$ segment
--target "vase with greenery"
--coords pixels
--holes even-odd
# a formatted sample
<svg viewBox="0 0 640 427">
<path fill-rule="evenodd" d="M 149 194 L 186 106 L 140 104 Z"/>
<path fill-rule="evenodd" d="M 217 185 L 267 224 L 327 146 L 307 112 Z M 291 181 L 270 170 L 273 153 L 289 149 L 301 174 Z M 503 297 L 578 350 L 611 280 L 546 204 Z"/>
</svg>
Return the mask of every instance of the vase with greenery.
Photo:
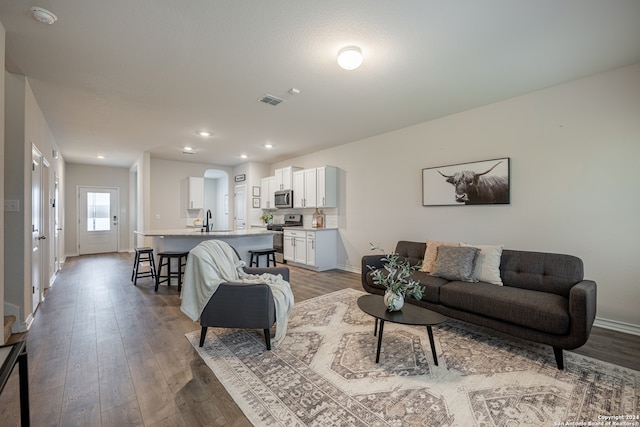
<svg viewBox="0 0 640 427">
<path fill-rule="evenodd" d="M 269 212 L 263 211 L 263 212 L 260 218 L 263 222 L 265 224 L 270 224 L 273 218 L 273 214 Z"/>
<path fill-rule="evenodd" d="M 372 272 L 373 282 L 378 285 L 384 286 L 386 290 L 384 298 L 385 305 L 388 307 L 389 311 L 397 311 L 401 309 L 404 304 L 405 297 L 412 297 L 418 300 L 422 299 L 425 288 L 419 284 L 419 280 L 415 280 L 411 276 L 412 273 L 420 268 L 421 264 L 412 265 L 411 263 L 403 259 L 396 253 L 384 254 L 381 259 L 384 263 L 383 269 L 367 266 Z M 371 250 L 381 250 L 378 246 L 371 244 Z"/>
</svg>

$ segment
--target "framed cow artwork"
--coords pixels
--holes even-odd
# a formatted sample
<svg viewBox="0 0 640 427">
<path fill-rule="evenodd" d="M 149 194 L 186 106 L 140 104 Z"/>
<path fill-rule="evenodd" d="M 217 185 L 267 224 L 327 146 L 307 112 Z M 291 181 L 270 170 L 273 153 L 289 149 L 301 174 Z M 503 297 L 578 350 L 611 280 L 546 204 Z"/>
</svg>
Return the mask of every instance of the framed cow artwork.
<svg viewBox="0 0 640 427">
<path fill-rule="evenodd" d="M 510 204 L 510 157 L 497 159 L 426 168 L 422 170 L 423 206 L 481 205 L 492 204 Z"/>
</svg>

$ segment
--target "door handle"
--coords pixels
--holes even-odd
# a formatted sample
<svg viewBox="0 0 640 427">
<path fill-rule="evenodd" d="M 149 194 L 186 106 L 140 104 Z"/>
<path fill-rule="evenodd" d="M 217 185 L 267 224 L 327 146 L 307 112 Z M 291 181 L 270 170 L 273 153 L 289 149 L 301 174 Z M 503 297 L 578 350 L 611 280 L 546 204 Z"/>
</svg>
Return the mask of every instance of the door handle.
<svg viewBox="0 0 640 427">
<path fill-rule="evenodd" d="M 46 236 L 42 235 L 44 236 L 40 236 L 39 235 L 38 240 L 42 240 L 46 239 Z"/>
</svg>

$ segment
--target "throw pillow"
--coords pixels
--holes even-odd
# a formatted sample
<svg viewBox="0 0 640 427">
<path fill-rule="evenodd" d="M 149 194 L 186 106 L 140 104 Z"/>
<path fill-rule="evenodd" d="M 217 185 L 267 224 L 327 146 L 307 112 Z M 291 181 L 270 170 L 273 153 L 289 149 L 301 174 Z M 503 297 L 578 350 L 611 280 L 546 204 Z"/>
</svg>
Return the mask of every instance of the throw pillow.
<svg viewBox="0 0 640 427">
<path fill-rule="evenodd" d="M 500 264 L 503 245 L 472 245 L 461 243 L 461 246 L 466 247 L 475 247 L 480 249 L 476 260 L 476 264 L 473 276 L 477 281 L 489 283 L 502 286 L 503 285 L 500 274 Z"/>
<path fill-rule="evenodd" d="M 437 255 L 438 247 L 442 245 L 453 246 L 459 246 L 459 243 L 449 242 L 434 240 L 427 240 L 425 253 L 424 256 L 423 264 L 420 270 L 421 271 L 429 273 L 432 272 L 435 265 Z"/>
<path fill-rule="evenodd" d="M 475 282 L 473 275 L 477 254 L 481 251 L 477 248 L 473 247 L 451 246 L 441 245 L 438 249 L 435 265 L 431 275 L 449 280 L 463 281 L 468 282 Z"/>
</svg>

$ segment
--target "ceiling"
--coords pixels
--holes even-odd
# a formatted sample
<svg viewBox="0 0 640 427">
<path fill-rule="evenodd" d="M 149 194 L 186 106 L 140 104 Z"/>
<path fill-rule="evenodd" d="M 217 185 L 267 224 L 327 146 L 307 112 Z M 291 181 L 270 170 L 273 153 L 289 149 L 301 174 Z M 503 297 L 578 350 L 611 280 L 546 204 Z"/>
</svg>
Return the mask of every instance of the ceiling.
<svg viewBox="0 0 640 427">
<path fill-rule="evenodd" d="M 450 0 L 380 1 L 192 0 L 0 0 L 0 19 L 6 30 L 6 65 L 9 72 L 26 75 L 66 162 L 129 167 L 145 150 L 159 158 L 232 166 L 250 161 L 273 163 L 484 105 L 596 73 L 640 62 L 640 0 Z M 355 71 L 343 71 L 336 63 L 337 52 L 346 45 L 359 45 L 364 55 L 364 64 Z M 59 16 L 55 25 L 45 25 L 32 18 L 30 6 L 44 7 Z M 286 100 L 274 107 L 257 101 L 267 93 Z M 214 136 L 204 139 L 195 133 L 204 128 Z M 186 145 L 194 147 L 195 154 L 182 154 Z"/>
</svg>

